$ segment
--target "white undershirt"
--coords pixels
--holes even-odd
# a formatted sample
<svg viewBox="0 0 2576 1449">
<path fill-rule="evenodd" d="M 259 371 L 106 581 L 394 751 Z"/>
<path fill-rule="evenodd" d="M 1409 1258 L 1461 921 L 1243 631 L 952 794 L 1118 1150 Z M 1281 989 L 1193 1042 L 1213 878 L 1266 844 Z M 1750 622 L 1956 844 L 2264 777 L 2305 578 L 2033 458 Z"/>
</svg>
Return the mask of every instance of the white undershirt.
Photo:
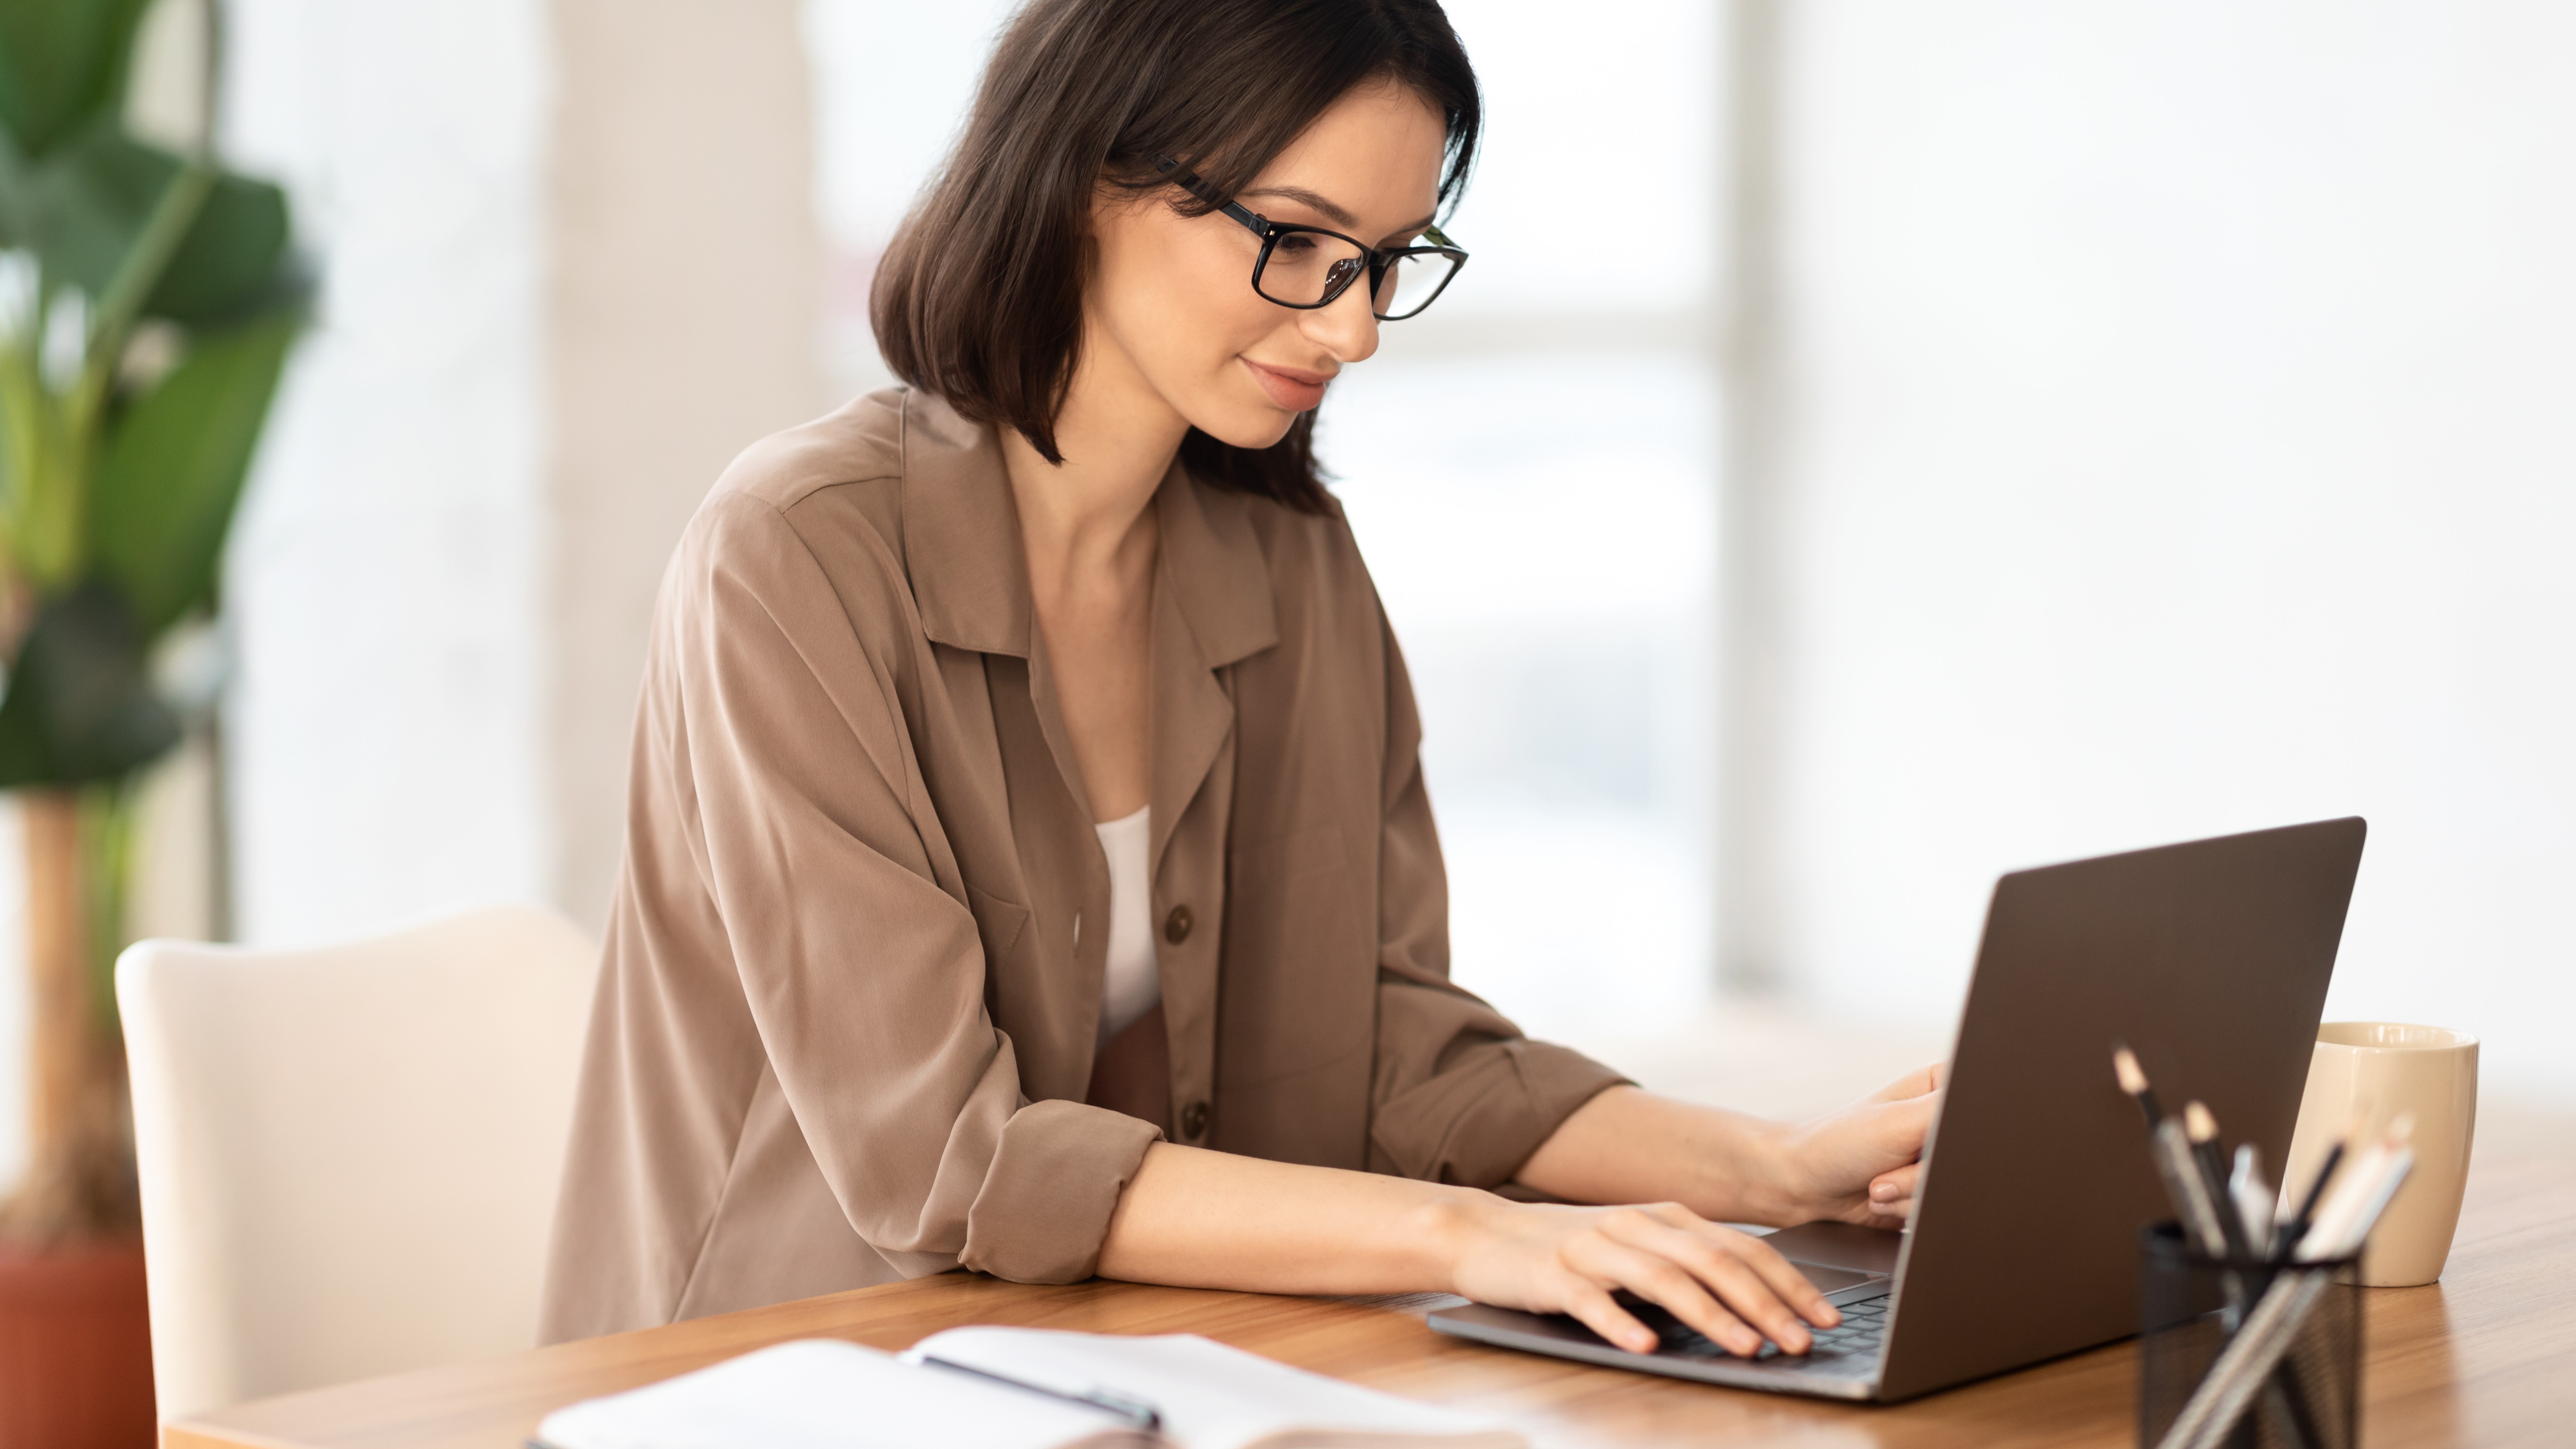
<svg viewBox="0 0 2576 1449">
<path fill-rule="evenodd" d="M 1150 805 L 1122 819 L 1094 825 L 1107 861 L 1110 883 L 1109 926 L 1105 974 L 1097 1041 L 1103 1045 L 1159 1004 L 1161 992 L 1152 928 L 1151 882 L 1148 859 L 1150 847 Z"/>
</svg>

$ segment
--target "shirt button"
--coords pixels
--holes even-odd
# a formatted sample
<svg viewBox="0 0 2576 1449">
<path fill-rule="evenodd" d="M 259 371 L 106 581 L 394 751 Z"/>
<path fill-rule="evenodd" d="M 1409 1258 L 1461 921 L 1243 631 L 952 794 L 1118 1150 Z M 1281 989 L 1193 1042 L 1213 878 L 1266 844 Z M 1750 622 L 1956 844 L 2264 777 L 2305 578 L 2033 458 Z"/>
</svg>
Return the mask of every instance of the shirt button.
<svg viewBox="0 0 2576 1449">
<path fill-rule="evenodd" d="M 1183 943 L 1187 938 L 1192 928 L 1193 918 L 1186 905 L 1176 905 L 1169 913 L 1164 925 L 1164 934 L 1167 941 L 1175 945 Z"/>
<path fill-rule="evenodd" d="M 1190 1102 L 1182 1113 L 1180 1124 L 1185 1137 L 1196 1139 L 1205 1132 L 1209 1113 L 1208 1104 L 1203 1100 Z"/>
</svg>

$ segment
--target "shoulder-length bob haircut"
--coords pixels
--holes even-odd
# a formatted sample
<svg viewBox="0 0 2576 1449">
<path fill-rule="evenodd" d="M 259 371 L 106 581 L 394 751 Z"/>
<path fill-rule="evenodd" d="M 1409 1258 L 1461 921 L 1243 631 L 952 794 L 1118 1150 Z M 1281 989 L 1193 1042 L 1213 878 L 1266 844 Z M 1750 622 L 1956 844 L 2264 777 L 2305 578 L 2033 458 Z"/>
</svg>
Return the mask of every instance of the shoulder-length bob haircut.
<svg viewBox="0 0 2576 1449">
<path fill-rule="evenodd" d="M 1444 115 L 1447 148 L 1438 201 L 1452 206 L 1472 166 L 1481 118 L 1477 85 L 1464 50 L 1436 0 L 1031 0 L 1001 36 L 958 144 L 899 229 L 874 276 L 870 321 L 891 372 L 980 422 L 1015 429 L 1050 463 L 1062 462 L 1054 431 L 1081 347 L 1086 240 L 1093 201 L 1103 184 L 1142 193 L 1168 187 L 1170 204 L 1185 215 L 1204 215 L 1243 188 L 1333 102 L 1362 82 L 1391 79 L 1420 95 Z M 1307 412 L 1269 449 L 1236 449 L 1192 428 L 1181 447 L 1182 462 L 1200 479 L 1310 512 L 1332 511 L 1313 446 L 1314 413 Z M 1208 186 L 1196 196 L 1156 169 L 1161 157 L 1178 158 Z"/>
</svg>

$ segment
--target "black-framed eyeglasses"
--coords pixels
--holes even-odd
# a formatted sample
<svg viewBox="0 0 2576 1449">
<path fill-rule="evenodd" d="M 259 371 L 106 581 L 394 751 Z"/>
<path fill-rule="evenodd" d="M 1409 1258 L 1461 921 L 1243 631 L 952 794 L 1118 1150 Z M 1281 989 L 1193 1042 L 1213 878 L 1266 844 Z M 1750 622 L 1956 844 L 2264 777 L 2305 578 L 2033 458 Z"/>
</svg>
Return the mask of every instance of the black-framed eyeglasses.
<svg viewBox="0 0 2576 1449">
<path fill-rule="evenodd" d="M 1274 222 L 1227 198 L 1216 209 L 1254 234 L 1262 244 L 1251 275 L 1254 291 L 1275 304 L 1302 310 L 1320 309 L 1339 299 L 1364 274 L 1369 280 L 1372 313 L 1380 321 L 1402 320 L 1419 314 L 1433 302 L 1469 257 L 1435 227 L 1424 228 L 1425 245 L 1379 250 L 1347 235 L 1319 227 Z M 1215 203 L 1218 199 L 1172 157 L 1159 158 L 1158 169 L 1194 195 Z"/>
</svg>

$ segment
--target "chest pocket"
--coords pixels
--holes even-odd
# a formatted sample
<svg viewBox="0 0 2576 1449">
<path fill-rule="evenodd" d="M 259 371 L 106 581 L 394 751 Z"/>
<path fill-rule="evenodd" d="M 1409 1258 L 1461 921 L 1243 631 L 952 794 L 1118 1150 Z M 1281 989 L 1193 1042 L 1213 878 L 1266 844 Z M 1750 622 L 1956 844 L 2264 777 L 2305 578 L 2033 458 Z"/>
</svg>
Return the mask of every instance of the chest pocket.
<svg viewBox="0 0 2576 1449">
<path fill-rule="evenodd" d="M 1271 1082 L 1368 1052 L 1374 1033 L 1376 969 L 1371 890 L 1336 825 L 1314 825 L 1237 850 L 1230 862 L 1220 1005 L 1224 1044 L 1218 1070 L 1230 1086 Z"/>
</svg>

